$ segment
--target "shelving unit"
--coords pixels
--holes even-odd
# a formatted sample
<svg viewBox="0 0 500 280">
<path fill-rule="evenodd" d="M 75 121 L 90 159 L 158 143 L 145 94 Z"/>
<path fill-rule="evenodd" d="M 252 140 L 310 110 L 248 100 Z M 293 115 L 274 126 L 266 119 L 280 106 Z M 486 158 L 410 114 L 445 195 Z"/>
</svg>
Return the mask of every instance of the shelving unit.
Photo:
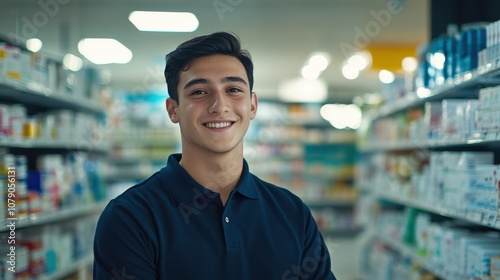
<svg viewBox="0 0 500 280">
<path fill-rule="evenodd" d="M 61 222 L 72 219 L 76 219 L 79 217 L 95 214 L 99 214 L 109 202 L 105 201 L 91 205 L 77 207 L 55 211 L 51 213 L 34 214 L 24 219 L 16 220 L 16 229 L 20 229 Z M 4 219 L 0 224 L 0 233 L 8 231 L 9 229 L 8 225 L 9 221 Z"/>
<path fill-rule="evenodd" d="M 62 63 L 55 58 L 40 54 L 36 54 L 10 46 L 4 49 L 5 44 L 0 41 L 1 54 L 11 51 L 19 55 L 2 57 L 10 60 L 1 71 L 19 71 L 19 75 L 4 76 L 6 72 L 0 72 L 0 148 L 0 204 L 1 210 L 0 231 L 2 252 L 0 270 L 8 273 L 5 250 L 15 247 L 16 255 L 16 275 L 11 279 L 61 279 L 74 273 L 84 274 L 85 268 L 92 264 L 92 230 L 100 213 L 107 203 L 101 179 L 101 164 L 109 150 L 109 142 L 103 136 L 107 130 L 105 126 L 106 107 L 101 104 L 100 93 L 106 87 L 101 85 L 93 69 L 83 68 L 76 73 L 62 68 Z M 7 238 L 15 238 L 15 244 L 6 242 Z M 14 179 L 13 184 L 7 185 L 8 177 Z M 47 260 L 49 251 L 53 258 Z M 15 170 L 12 174 L 6 170 Z M 45 61 L 39 64 L 41 58 Z"/>
<path fill-rule="evenodd" d="M 109 197 L 114 197 L 140 181 L 147 178 L 166 165 L 169 154 L 180 152 L 180 131 L 178 126 L 170 121 L 166 112 L 164 102 L 169 96 L 165 93 L 150 92 L 146 94 L 139 94 L 131 92 L 116 92 L 113 98 L 114 106 L 125 110 L 110 112 L 110 117 L 113 121 L 113 127 L 108 132 L 108 138 L 112 140 L 106 168 L 104 174 Z"/>
<path fill-rule="evenodd" d="M 435 175 L 433 160 L 440 156 L 436 154 L 458 154 L 462 152 L 489 152 L 493 154 L 493 162 L 489 165 L 500 164 L 500 130 L 479 128 L 464 134 L 459 133 L 449 136 L 443 127 L 438 138 L 434 138 L 432 133 L 407 132 L 421 123 L 412 127 L 401 122 L 419 121 L 411 113 L 422 114 L 419 109 L 424 108 L 422 121 L 428 121 L 425 105 L 430 102 L 436 103 L 445 100 L 479 99 L 479 106 L 473 116 L 480 116 L 482 92 L 485 88 L 494 87 L 500 84 L 500 60 L 497 59 L 491 63 L 479 66 L 477 69 L 460 74 L 431 89 L 420 89 L 415 92 L 407 93 L 405 98 L 388 103 L 379 108 L 366 112 L 364 121 L 368 129 L 360 133 L 359 147 L 362 159 L 359 164 L 358 185 L 362 186 L 362 199 L 373 201 L 373 208 L 365 209 L 364 217 L 365 225 L 373 241 L 366 245 L 365 250 L 377 251 L 376 258 L 384 258 L 386 268 L 394 267 L 394 271 L 409 270 L 416 266 L 442 280 L 469 279 L 464 273 L 450 273 L 449 263 L 437 264 L 435 260 L 413 246 L 407 244 L 401 239 L 408 238 L 408 232 L 415 234 L 416 242 L 423 242 L 417 232 L 412 232 L 408 226 L 411 216 L 396 216 L 392 214 L 415 210 L 431 218 L 427 234 L 444 229 L 432 227 L 432 221 L 448 221 L 461 223 L 445 230 L 454 230 L 454 227 L 481 228 L 480 232 L 495 232 L 500 235 L 500 202 L 495 210 L 473 209 L 467 200 L 454 201 L 452 205 L 447 199 L 453 195 L 457 195 L 455 200 L 473 197 L 463 195 L 466 191 L 458 188 L 466 185 L 455 183 L 454 189 L 449 189 L 450 183 L 438 185 L 438 198 L 433 192 L 436 184 L 435 177 L 445 181 L 450 175 Z M 482 162 L 475 161 L 471 156 L 464 168 L 474 168 Z M 458 162 L 444 162 L 439 164 L 449 164 L 442 169 L 446 172 L 458 172 L 448 165 Z M 400 130 L 384 131 L 390 125 L 398 125 Z M 388 226 L 400 229 L 397 234 L 391 235 Z M 390 121 L 386 126 L 376 127 L 377 122 Z M 383 279 L 391 279 L 386 271 L 381 273 Z M 500 200 L 500 189 L 496 191 L 497 201 Z M 414 226 L 422 231 L 424 226 L 420 224 Z M 493 176 L 483 180 L 499 180 Z M 491 279 L 486 275 L 482 275 L 480 279 Z M 373 276 L 379 272 L 366 271 Z M 384 255 L 385 249 L 394 252 Z M 467 193 L 473 193 L 475 189 L 467 189 Z M 447 125 L 441 118 L 440 125 Z M 427 123 L 425 129 L 433 128 Z M 371 259 L 372 266 L 377 262 Z M 375 276 L 365 279 L 377 279 Z M 495 196 L 487 196 L 494 200 Z M 475 125 L 481 122 L 476 120 Z"/>
<path fill-rule="evenodd" d="M 73 263 L 69 266 L 63 269 L 62 269 L 55 273 L 47 275 L 43 275 L 35 279 L 38 280 L 56 280 L 61 279 L 81 270 L 90 265 L 92 265 L 94 259 L 94 255 L 89 255 Z M 79 279 L 87 279 L 84 275 Z"/>
<path fill-rule="evenodd" d="M 120 129 L 113 132 L 113 143 L 106 173 L 106 181 L 112 185 L 114 184 L 125 183 L 131 186 L 135 183 L 148 177 L 165 165 L 168 157 L 171 153 L 178 152 L 178 147 L 180 142 L 180 138 L 178 128 L 158 127 L 147 127 L 139 128 L 137 127 L 133 129 Z"/>
<path fill-rule="evenodd" d="M 421 92 L 417 92 L 411 93 L 404 98 L 391 102 L 369 112 L 364 116 L 371 121 L 398 113 L 415 107 L 422 106 L 425 102 L 444 99 L 448 97 L 459 98 L 466 98 L 474 95 L 475 94 L 470 92 L 481 86 L 484 86 L 498 84 L 498 78 L 500 74 L 500 60 L 496 60 L 492 62 L 481 66 L 476 69 L 459 74 L 455 77 L 447 80 L 442 84 L 436 86 L 432 89 L 421 89 Z"/>
<path fill-rule="evenodd" d="M 321 104 L 290 104 L 260 101 L 259 106 L 259 114 L 252 122 L 245 140 L 245 158 L 249 163 L 252 173 L 269 182 L 289 189 L 301 198 L 311 210 L 321 230 L 326 238 L 353 236 L 360 230 L 355 221 L 354 217 L 357 195 L 356 190 L 353 186 L 354 170 L 354 163 L 356 155 L 356 135 L 354 131 L 335 129 L 319 115 Z"/>
</svg>

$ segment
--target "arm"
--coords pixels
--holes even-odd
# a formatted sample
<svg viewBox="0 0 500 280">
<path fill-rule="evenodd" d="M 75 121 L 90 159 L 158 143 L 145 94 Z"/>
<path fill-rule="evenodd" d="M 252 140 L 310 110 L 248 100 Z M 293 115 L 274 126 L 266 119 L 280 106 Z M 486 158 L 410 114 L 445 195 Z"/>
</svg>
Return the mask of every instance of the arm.
<svg viewBox="0 0 500 280">
<path fill-rule="evenodd" d="M 127 205 L 123 205 L 115 201 L 111 201 L 101 215 L 98 222 L 94 240 L 94 257 L 93 280 L 129 280 L 136 279 L 153 280 L 157 279 L 155 264 L 155 238 L 147 224 L 147 218 L 138 218 L 142 216 L 137 211 L 130 211 L 131 207 Z"/>
<path fill-rule="evenodd" d="M 304 279 L 327 280 L 336 280 L 336 279 L 331 270 L 331 261 L 327 246 L 308 207 L 304 205 L 305 225 L 305 241 L 301 267 L 302 275 Z"/>
</svg>

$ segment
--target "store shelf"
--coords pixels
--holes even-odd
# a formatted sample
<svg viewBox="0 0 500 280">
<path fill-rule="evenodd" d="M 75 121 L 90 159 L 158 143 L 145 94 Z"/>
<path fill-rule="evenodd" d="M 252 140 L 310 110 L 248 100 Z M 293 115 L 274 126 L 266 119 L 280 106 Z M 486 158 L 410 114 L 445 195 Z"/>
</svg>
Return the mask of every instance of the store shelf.
<svg viewBox="0 0 500 280">
<path fill-rule="evenodd" d="M 304 203 L 310 207 L 316 207 L 314 208 L 321 207 L 354 207 L 356 204 L 357 199 L 355 198 L 323 198 L 321 199 L 306 199 L 305 198 Z"/>
<path fill-rule="evenodd" d="M 460 74 L 454 78 L 446 80 L 443 84 L 431 89 L 427 95 L 421 98 L 415 93 L 409 93 L 407 98 L 405 98 L 389 103 L 371 111 L 367 112 L 365 116 L 372 121 L 376 119 L 386 117 L 415 107 L 422 106 L 425 102 L 445 99 L 449 97 L 458 98 L 465 98 L 470 96 L 477 97 L 477 93 L 473 91 L 482 85 L 495 83 L 493 82 L 500 77 L 500 63 L 494 64 L 496 65 L 490 64 L 486 65 L 472 71 Z"/>
<path fill-rule="evenodd" d="M 151 176 L 156 170 L 153 170 L 149 171 L 144 171 L 128 172 L 124 171 L 116 172 L 111 172 L 107 174 L 105 174 L 106 178 L 106 181 L 111 182 L 121 182 L 125 180 L 126 181 L 139 181 L 147 178 Z M 158 170 L 160 169 L 159 167 Z"/>
<path fill-rule="evenodd" d="M 410 259 L 414 262 L 419 264 L 426 270 L 443 280 L 467 280 L 456 275 L 450 275 L 446 273 L 442 268 L 437 266 L 430 261 L 420 256 L 416 253 L 414 249 L 397 241 L 392 238 L 387 236 L 383 236 L 382 234 L 375 234 L 375 237 L 382 242 L 392 249 L 398 251 L 402 255 Z"/>
<path fill-rule="evenodd" d="M 31 215 L 29 218 L 13 220 L 3 220 L 0 224 L 0 232 L 4 232 L 10 230 L 8 226 L 9 222 L 15 221 L 16 230 L 18 229 L 30 227 L 52 223 L 57 222 L 61 222 L 69 219 L 101 212 L 107 204 L 107 201 L 102 203 L 93 204 L 85 206 L 72 208 L 68 209 L 64 209 L 48 213 L 44 213 L 36 215 Z"/>
<path fill-rule="evenodd" d="M 94 143 L 89 140 L 74 141 L 64 140 L 45 140 L 35 139 L 31 140 L 23 139 L 1 139 L 0 144 L 3 147 L 13 148 L 34 149 L 49 149 L 72 150 L 95 151 L 106 152 L 110 149 L 110 145 L 104 142 L 102 143 Z"/>
<path fill-rule="evenodd" d="M 375 243 L 368 244 L 367 250 L 375 250 L 373 256 L 387 256 L 387 260 L 394 261 L 383 268 L 397 267 L 409 276 L 415 264 L 439 278 L 445 280 L 465 279 L 461 270 L 443 260 L 443 253 L 435 248 L 426 254 L 411 244 L 424 238 L 419 234 L 427 229 L 425 238 L 439 238 L 448 222 L 462 224 L 486 233 L 500 231 L 500 213 L 495 198 L 499 193 L 494 191 L 496 183 L 495 165 L 500 158 L 500 133 L 497 129 L 498 93 L 500 82 L 500 59 L 496 59 L 491 63 L 448 79 L 443 83 L 428 89 L 420 88 L 413 92 L 407 92 L 402 99 L 387 99 L 385 104 L 364 114 L 365 130 L 361 132 L 358 147 L 362 154 L 361 171 L 358 179 L 362 198 L 368 205 L 361 214 L 368 228 L 373 228 L 371 235 L 392 250 L 384 250 Z M 491 159 L 482 161 L 466 160 L 468 171 L 480 165 L 492 167 L 491 178 L 479 171 L 471 176 L 472 180 L 462 183 L 462 177 L 453 178 L 454 173 L 443 171 L 447 167 L 453 169 L 458 163 L 449 157 L 438 160 L 439 155 L 454 154 L 474 154 L 478 152 L 489 152 Z M 422 64 L 416 79 L 423 78 L 412 85 L 437 83 L 441 75 L 425 76 L 434 65 Z M 480 184 L 492 186 L 485 190 L 468 186 Z M 407 225 L 418 215 L 415 228 Z M 455 105 L 464 111 L 454 110 Z M 444 101 L 450 99 L 457 100 L 452 102 Z M 497 56 L 497 50 L 492 55 Z M 464 194 L 475 191 L 470 195 Z M 409 240 L 407 245 L 404 240 Z"/>
<path fill-rule="evenodd" d="M 362 231 L 361 227 L 357 228 L 347 228 L 341 229 L 343 228 L 336 229 L 324 230 L 320 230 L 322 234 L 325 238 L 338 238 L 349 237 L 351 238 L 358 234 Z"/>
<path fill-rule="evenodd" d="M 500 147 L 500 132 L 493 132 L 491 133 L 487 133 L 479 137 L 472 137 L 467 139 L 461 140 L 452 140 L 448 139 L 436 140 L 424 140 L 402 141 L 395 143 L 390 143 L 378 144 L 370 146 L 360 147 L 360 150 L 364 152 L 375 152 L 382 151 L 380 152 L 412 150 L 419 149 L 435 149 L 444 148 L 480 146 L 485 146 Z"/>
<path fill-rule="evenodd" d="M 167 139 L 151 139 L 147 137 L 143 137 L 145 138 L 139 138 L 119 139 L 115 139 L 114 142 L 115 145 L 126 146 L 133 146 L 131 147 L 139 146 L 144 148 L 147 147 L 176 147 L 177 144 L 178 146 L 179 139 L 165 138 Z"/>
<path fill-rule="evenodd" d="M 0 78 L 0 99 L 5 100 L 9 100 L 12 102 L 18 102 L 27 105 L 46 108 L 57 109 L 63 108 L 73 110 L 83 111 L 92 113 L 103 114 L 105 113 L 105 108 L 101 105 L 91 100 L 79 96 L 75 96 L 54 92 L 47 88 L 34 84 L 23 85 Z"/>
<path fill-rule="evenodd" d="M 376 192 L 376 197 L 383 200 L 397 204 L 415 208 L 428 212 L 442 216 L 461 220 L 476 224 L 494 229 L 500 230 L 500 218 L 493 219 L 481 213 L 476 213 L 468 212 L 464 210 L 460 211 L 451 209 L 433 204 L 423 202 L 415 199 L 405 198 L 405 196 L 386 193 Z"/>
<path fill-rule="evenodd" d="M 53 274 L 41 276 L 34 279 L 32 280 L 57 280 L 62 279 L 67 276 L 80 270 L 80 269 L 90 265 L 93 263 L 94 257 L 93 255 L 89 255 L 73 263 L 69 266 L 59 270 Z"/>
</svg>

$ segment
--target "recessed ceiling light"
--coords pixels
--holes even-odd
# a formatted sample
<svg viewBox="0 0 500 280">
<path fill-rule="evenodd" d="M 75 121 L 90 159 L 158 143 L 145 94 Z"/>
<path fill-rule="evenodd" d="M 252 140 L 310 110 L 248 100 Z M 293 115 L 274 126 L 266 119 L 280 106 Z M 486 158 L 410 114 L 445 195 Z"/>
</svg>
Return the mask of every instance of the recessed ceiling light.
<svg viewBox="0 0 500 280">
<path fill-rule="evenodd" d="M 314 80 L 318 78 L 320 74 L 320 71 L 310 65 L 307 65 L 303 67 L 301 71 L 302 77 L 307 80 Z"/>
<path fill-rule="evenodd" d="M 385 84 L 389 84 L 393 82 L 395 79 L 395 75 L 391 72 L 387 70 L 384 69 L 379 72 L 379 78 L 381 82 Z"/>
<path fill-rule="evenodd" d="M 26 48 L 31 51 L 33 52 L 37 52 L 42 48 L 42 44 L 43 45 L 41 40 L 37 38 L 31 38 L 26 41 Z"/>
<path fill-rule="evenodd" d="M 63 65 L 65 68 L 75 72 L 79 71 L 82 67 L 83 65 L 83 61 L 78 57 L 72 54 L 69 54 L 69 53 L 65 55 L 63 59 Z"/>
<path fill-rule="evenodd" d="M 414 57 L 405 57 L 402 61 L 402 67 L 405 72 L 412 72 L 416 70 L 418 66 L 418 60 Z"/>
<path fill-rule="evenodd" d="M 330 58 L 328 54 L 326 53 L 321 53 L 317 52 L 319 53 L 314 53 L 309 59 L 308 64 L 319 71 L 324 71 L 328 66 L 330 62 Z"/>
<path fill-rule="evenodd" d="M 360 108 L 354 104 L 325 104 L 321 109 L 320 114 L 325 120 L 329 121 L 331 125 L 338 129 L 346 129 L 344 128 L 359 129 L 362 119 L 362 112 Z"/>
<path fill-rule="evenodd" d="M 347 79 L 352 80 L 356 79 L 359 75 L 359 71 L 358 68 L 350 64 L 345 64 L 342 68 L 342 72 L 343 76 Z"/>
<path fill-rule="evenodd" d="M 78 44 L 78 49 L 80 53 L 84 56 L 90 61 L 95 64 L 109 64 L 113 63 L 124 64 L 129 62 L 132 58 L 132 52 L 126 47 L 118 41 L 114 39 L 108 38 L 87 38 L 81 40 Z"/>
<path fill-rule="evenodd" d="M 348 59 L 348 63 L 352 65 L 360 71 L 365 69 L 369 64 L 371 60 L 371 57 L 369 53 L 365 51 L 363 52 L 359 52 L 354 54 Z"/>
<path fill-rule="evenodd" d="M 166 32 L 191 32 L 197 29 L 199 24 L 198 20 L 194 14 L 186 12 L 168 12 L 146 11 L 133 11 L 129 16 L 129 20 L 141 31 Z"/>
<path fill-rule="evenodd" d="M 326 100 L 328 92 L 326 82 L 320 79 L 311 80 L 299 79 L 289 80 L 283 82 L 279 85 L 278 94 L 279 98 L 284 101 L 289 102 L 298 102 L 302 103 L 313 102 L 323 102 Z"/>
</svg>

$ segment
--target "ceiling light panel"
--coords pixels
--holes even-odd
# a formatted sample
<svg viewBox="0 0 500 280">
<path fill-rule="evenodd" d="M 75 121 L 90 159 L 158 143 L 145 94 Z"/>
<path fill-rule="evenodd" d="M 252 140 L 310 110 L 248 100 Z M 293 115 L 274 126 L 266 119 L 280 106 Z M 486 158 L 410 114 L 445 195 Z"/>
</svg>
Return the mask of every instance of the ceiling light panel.
<svg viewBox="0 0 500 280">
<path fill-rule="evenodd" d="M 147 11 L 133 11 L 129 16 L 129 20 L 133 23 L 136 28 L 141 31 L 160 32 L 193 32 L 198 28 L 199 22 L 197 18 L 194 14 L 186 12 L 169 12 Z"/>
<path fill-rule="evenodd" d="M 124 64 L 129 62 L 132 58 L 132 52 L 125 46 L 118 41 L 114 39 L 108 38 L 87 38 L 81 40 L 78 44 L 78 49 L 81 54 L 90 61 L 95 64 L 109 64 L 113 63 Z"/>
</svg>

